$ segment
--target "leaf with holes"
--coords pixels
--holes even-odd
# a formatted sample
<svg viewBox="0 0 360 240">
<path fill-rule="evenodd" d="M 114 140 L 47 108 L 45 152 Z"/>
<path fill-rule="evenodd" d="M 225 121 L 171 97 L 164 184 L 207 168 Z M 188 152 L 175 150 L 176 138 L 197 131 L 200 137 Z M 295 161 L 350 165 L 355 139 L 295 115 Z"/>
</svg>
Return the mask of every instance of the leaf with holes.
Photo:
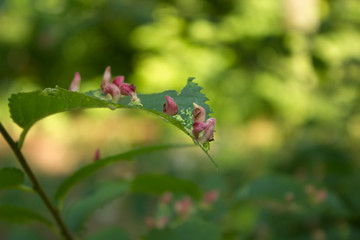
<svg viewBox="0 0 360 240">
<path fill-rule="evenodd" d="M 192 78 L 189 78 L 186 85 L 179 94 L 174 90 L 165 91 L 161 93 L 147 94 L 137 94 L 143 106 L 130 104 L 130 99 L 127 95 L 116 102 L 113 102 L 106 97 L 100 89 L 83 93 L 75 92 L 64 89 L 58 87 L 26 93 L 12 94 L 9 100 L 9 105 L 11 116 L 15 123 L 24 129 L 19 142 L 19 146 L 21 147 L 26 134 L 30 127 L 37 121 L 53 114 L 68 111 L 95 108 L 108 108 L 113 110 L 121 108 L 140 109 L 154 114 L 160 117 L 175 126 L 189 136 L 204 151 L 215 166 L 217 165 L 208 153 L 208 144 L 203 145 L 198 142 L 191 133 L 192 123 L 192 111 L 194 102 L 204 107 L 207 113 L 207 119 L 212 111 L 209 107 L 206 102 L 209 99 L 201 92 L 202 88 L 195 83 Z M 173 116 L 168 116 L 163 113 L 162 110 L 166 95 L 172 97 L 177 104 L 179 111 L 177 115 Z"/>
</svg>

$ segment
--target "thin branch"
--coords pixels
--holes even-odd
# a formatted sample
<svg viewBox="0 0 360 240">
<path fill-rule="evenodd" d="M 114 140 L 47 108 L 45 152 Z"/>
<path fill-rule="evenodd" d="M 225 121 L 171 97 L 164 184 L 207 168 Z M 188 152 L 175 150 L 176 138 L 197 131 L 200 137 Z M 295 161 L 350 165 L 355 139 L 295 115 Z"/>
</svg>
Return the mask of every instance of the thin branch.
<svg viewBox="0 0 360 240">
<path fill-rule="evenodd" d="M 27 163 L 27 162 L 17 145 L 0 122 L 0 131 L 3 136 L 11 148 L 23 169 L 26 173 L 30 180 L 33 186 L 33 189 L 37 192 L 44 203 L 54 218 L 61 231 L 62 236 L 67 240 L 73 240 L 73 238 L 70 233 L 70 232 L 65 224 L 58 211 L 55 207 L 51 202 L 49 198 L 46 194 L 36 177 Z"/>
</svg>

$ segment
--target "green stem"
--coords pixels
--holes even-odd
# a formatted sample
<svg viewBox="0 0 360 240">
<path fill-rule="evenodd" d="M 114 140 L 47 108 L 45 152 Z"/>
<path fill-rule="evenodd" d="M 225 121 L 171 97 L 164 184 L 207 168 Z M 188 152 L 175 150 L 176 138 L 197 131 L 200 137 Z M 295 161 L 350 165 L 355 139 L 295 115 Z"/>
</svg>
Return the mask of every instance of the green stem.
<svg viewBox="0 0 360 240">
<path fill-rule="evenodd" d="M 11 148 L 23 169 L 26 173 L 32 183 L 34 191 L 36 191 L 50 212 L 54 218 L 57 224 L 60 229 L 62 236 L 67 240 L 73 240 L 72 236 L 71 236 L 70 232 L 65 224 L 58 211 L 51 202 L 49 198 L 46 194 L 36 177 L 27 163 L 27 162 L 23 155 L 18 146 L 11 137 L 3 126 L 1 122 L 0 123 L 0 131 L 3 136 Z"/>
<path fill-rule="evenodd" d="M 18 149 L 21 149 L 25 139 L 25 137 L 29 129 L 30 128 L 24 128 L 20 136 L 18 143 Z"/>
</svg>

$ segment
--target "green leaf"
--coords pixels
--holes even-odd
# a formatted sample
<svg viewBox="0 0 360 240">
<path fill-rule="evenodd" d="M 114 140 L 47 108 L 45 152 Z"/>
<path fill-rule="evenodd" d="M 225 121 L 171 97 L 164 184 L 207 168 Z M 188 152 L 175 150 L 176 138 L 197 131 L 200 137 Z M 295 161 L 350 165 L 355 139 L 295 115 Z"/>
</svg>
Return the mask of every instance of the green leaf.
<svg viewBox="0 0 360 240">
<path fill-rule="evenodd" d="M 1 207 L 0 205 L 0 220 L 12 223 L 27 223 L 33 221 L 37 221 L 47 225 L 50 226 L 52 225 L 51 222 L 39 214 L 29 209 L 21 207 L 15 206 L 6 205 L 2 205 Z"/>
<path fill-rule="evenodd" d="M 58 87 L 54 88 L 45 88 L 47 89 L 26 93 L 20 93 L 11 95 L 9 102 L 9 106 L 12 119 L 22 128 L 29 128 L 37 121 L 53 114 L 72 110 L 92 108 L 102 108 L 111 107 L 111 103 L 82 93 L 70 91 Z"/>
<path fill-rule="evenodd" d="M 257 198 L 279 201 L 286 201 L 286 194 L 290 193 L 293 194 L 295 200 L 301 200 L 303 201 L 305 197 L 304 188 L 303 186 L 295 181 L 291 178 L 285 176 L 275 175 L 273 176 L 269 176 L 263 177 L 252 182 L 248 185 L 241 189 L 238 195 L 238 200 L 259 199 Z"/>
<path fill-rule="evenodd" d="M 199 220 L 190 220 L 185 223 L 174 229 L 156 230 L 152 230 L 148 235 L 146 239 L 147 240 L 192 240 L 206 239 L 207 240 L 221 240 L 221 232 L 216 224 Z"/>
<path fill-rule="evenodd" d="M 116 104 L 106 98 L 100 89 L 83 93 L 75 92 L 57 87 L 26 93 L 20 93 L 11 95 L 9 102 L 9 106 L 12 119 L 21 127 L 25 129 L 30 127 L 37 121 L 47 116 L 57 113 L 74 110 L 93 108 L 109 108 L 113 110 L 119 108 L 140 108 L 129 104 L 129 97 L 123 97 Z M 207 109 L 207 115 L 212 112 L 208 105 L 205 103 L 208 99 L 200 92 L 202 88 L 192 81 L 194 80 L 191 77 L 179 95 L 175 90 L 166 91 L 161 93 L 147 94 L 137 94 L 141 101 L 144 109 L 154 113 L 160 113 L 161 116 L 167 116 L 162 113 L 162 106 L 165 101 L 165 95 L 173 97 L 179 108 L 179 115 L 186 121 L 191 119 L 192 105 L 193 101 Z"/>
<path fill-rule="evenodd" d="M 19 187 L 23 184 L 24 180 L 24 173 L 20 170 L 16 168 L 4 168 L 0 169 L 0 190 L 5 189 L 11 188 L 15 188 Z"/>
<path fill-rule="evenodd" d="M 115 235 L 116 236 L 116 240 L 129 240 L 129 238 L 125 231 L 117 227 L 109 227 L 105 229 L 103 229 L 101 230 L 92 235 L 85 238 L 87 240 L 114 240 Z"/>
<path fill-rule="evenodd" d="M 173 98 L 177 105 L 179 110 L 179 114 L 183 120 L 182 125 L 188 129 L 190 129 L 192 124 L 192 118 L 193 104 L 194 102 L 202 106 L 206 111 L 206 118 L 209 118 L 209 113 L 213 113 L 207 103 L 208 99 L 201 91 L 203 88 L 193 81 L 195 78 L 189 78 L 186 85 L 179 94 L 174 90 L 166 91 L 161 93 L 149 94 L 140 94 L 138 95 L 145 109 L 162 113 L 163 107 L 162 105 L 165 101 L 165 96 L 167 95 Z"/>
<path fill-rule="evenodd" d="M 84 93 L 75 92 L 63 89 L 58 87 L 54 88 L 48 88 L 42 91 L 37 91 L 26 93 L 12 94 L 9 100 L 9 105 L 11 116 L 15 123 L 24 129 L 19 141 L 19 146 L 21 147 L 26 134 L 30 127 L 37 121 L 47 116 L 58 113 L 67 111 L 94 108 L 108 108 L 114 110 L 118 108 L 132 108 L 141 109 L 152 113 L 159 116 L 175 126 L 189 136 L 204 151 L 215 166 L 217 165 L 208 153 L 208 148 L 200 144 L 190 133 L 192 125 L 192 117 L 193 101 L 205 108 L 207 115 L 212 112 L 206 102 L 208 99 L 201 92 L 201 88 L 193 80 L 193 78 L 189 78 L 186 85 L 179 94 L 175 90 L 171 90 L 160 93 L 150 94 L 138 94 L 139 100 L 141 98 L 142 106 L 135 106 L 129 103 L 130 99 L 128 96 L 122 98 L 116 103 L 106 98 L 100 89 Z M 162 109 L 166 94 L 173 97 L 178 106 L 179 114 L 173 117 L 163 114 Z"/>
<path fill-rule="evenodd" d="M 123 194 L 127 191 L 129 187 L 129 183 L 121 181 L 122 182 L 109 182 L 103 183 L 96 187 L 96 191 L 92 196 L 88 196 L 70 207 L 66 215 L 66 221 L 70 229 L 75 231 L 80 229 L 88 217 L 97 209 L 101 207 Z"/>
<path fill-rule="evenodd" d="M 344 203 L 335 192 L 334 192 L 327 190 L 327 195 L 324 202 L 321 203 L 319 207 L 321 208 L 323 212 L 325 212 L 330 215 L 336 217 L 341 217 L 339 216 L 345 217 L 350 215 L 351 213 L 347 207 Z"/>
<path fill-rule="evenodd" d="M 66 195 L 71 188 L 78 183 L 94 173 L 99 170 L 108 165 L 116 163 L 120 161 L 126 161 L 124 160 L 130 161 L 132 157 L 143 154 L 161 150 L 166 150 L 172 148 L 188 147 L 193 145 L 172 145 L 170 144 L 168 145 L 150 146 L 134 149 L 130 151 L 112 156 L 101 159 L 83 167 L 79 169 L 74 173 L 64 180 L 58 188 L 55 195 L 55 199 L 58 201 L 58 205 L 61 207 Z"/>
<path fill-rule="evenodd" d="M 171 176 L 167 175 L 151 174 L 143 175 L 138 176 L 132 181 L 131 186 L 131 191 L 136 193 L 157 194 L 162 194 L 168 191 L 176 193 L 180 193 L 187 194 L 198 199 L 202 197 L 202 193 L 198 186 L 194 183 L 188 180 L 181 179 Z"/>
</svg>

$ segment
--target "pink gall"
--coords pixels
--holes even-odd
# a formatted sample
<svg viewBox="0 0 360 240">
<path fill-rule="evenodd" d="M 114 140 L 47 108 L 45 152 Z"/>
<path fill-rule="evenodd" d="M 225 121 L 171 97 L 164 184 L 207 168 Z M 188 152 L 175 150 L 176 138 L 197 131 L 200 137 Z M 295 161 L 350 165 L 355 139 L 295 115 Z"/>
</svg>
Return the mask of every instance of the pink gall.
<svg viewBox="0 0 360 240">
<path fill-rule="evenodd" d="M 315 200 L 317 203 L 321 203 L 324 202 L 327 197 L 328 193 L 326 189 L 322 189 L 320 190 L 316 193 Z"/>
<path fill-rule="evenodd" d="M 162 217 L 157 220 L 157 224 L 156 224 L 158 229 L 163 229 L 169 221 L 170 220 L 168 216 L 164 216 Z"/>
<path fill-rule="evenodd" d="M 211 118 L 206 121 L 207 127 L 205 129 L 203 134 L 199 140 L 200 143 L 204 144 L 206 142 L 213 141 L 214 139 L 213 135 L 214 135 L 215 130 L 216 120 L 215 118 Z"/>
<path fill-rule="evenodd" d="M 96 161 L 100 159 L 101 157 L 100 150 L 98 147 L 95 151 L 94 156 L 94 161 Z"/>
<path fill-rule="evenodd" d="M 119 89 L 120 87 L 124 82 L 124 78 L 126 77 L 122 76 L 116 76 L 113 81 L 114 85 L 115 84 Z"/>
<path fill-rule="evenodd" d="M 171 192 L 165 192 L 160 198 L 160 203 L 164 205 L 168 205 L 170 202 L 173 196 Z"/>
<path fill-rule="evenodd" d="M 209 204 L 210 205 L 217 201 L 219 197 L 219 191 L 217 190 L 212 190 L 207 192 L 206 192 L 203 197 L 203 201 L 205 204 Z"/>
<path fill-rule="evenodd" d="M 111 82 L 111 68 L 112 67 L 108 66 L 105 71 L 103 75 L 103 79 L 101 84 L 101 88 L 104 92 L 105 90 L 105 89 Z"/>
<path fill-rule="evenodd" d="M 121 92 L 122 95 L 126 95 L 131 96 L 137 93 L 135 93 L 136 87 L 132 84 L 124 83 L 122 84 L 121 84 L 119 88 Z"/>
<path fill-rule="evenodd" d="M 169 116 L 173 116 L 177 114 L 178 113 L 178 109 L 177 105 L 173 99 L 169 96 L 165 96 L 166 100 L 166 101 L 163 105 L 163 113 L 164 113 Z"/>
<path fill-rule="evenodd" d="M 136 88 L 133 84 L 123 83 L 120 87 L 120 91 L 122 95 L 127 95 L 131 97 L 131 101 L 134 102 L 140 102 L 139 98 L 137 96 L 136 91 L 135 93 Z"/>
<path fill-rule="evenodd" d="M 110 94 L 112 97 L 113 101 L 118 101 L 120 98 L 121 97 L 120 90 L 115 84 L 111 83 L 109 84 L 105 87 L 104 92 L 105 95 Z"/>
<path fill-rule="evenodd" d="M 193 126 L 193 130 L 192 132 L 195 138 L 198 139 L 199 139 L 199 134 L 205 130 L 207 128 L 208 124 L 203 122 L 194 122 Z"/>
<path fill-rule="evenodd" d="M 111 84 L 111 70 L 110 66 L 108 66 L 105 71 L 103 77 L 102 83 L 101 84 L 101 88 L 103 91 L 105 95 L 109 93 L 114 101 L 118 101 L 120 99 L 121 95 L 127 95 L 131 97 L 131 104 L 134 105 L 142 106 L 140 99 L 138 98 L 136 92 L 135 94 L 136 87 L 132 84 L 124 83 L 124 76 L 116 76 Z"/>
<path fill-rule="evenodd" d="M 148 228 L 155 228 L 156 226 L 156 221 L 151 217 L 146 217 L 145 220 L 145 224 L 146 224 Z"/>
<path fill-rule="evenodd" d="M 192 202 L 190 198 L 190 197 L 187 196 L 182 199 L 183 200 L 177 201 L 176 201 L 174 205 L 175 209 L 175 211 L 179 217 L 185 218 L 189 217 L 190 214 L 192 209 Z"/>
<path fill-rule="evenodd" d="M 78 92 L 79 90 L 81 79 L 80 74 L 77 72 L 76 72 L 73 79 L 69 89 L 70 91 L 74 91 Z"/>
<path fill-rule="evenodd" d="M 193 103 L 193 105 L 195 109 L 193 111 L 193 120 L 194 124 L 196 122 L 204 122 L 205 120 L 205 118 L 206 112 L 204 108 L 200 106 L 195 103 Z"/>
</svg>

